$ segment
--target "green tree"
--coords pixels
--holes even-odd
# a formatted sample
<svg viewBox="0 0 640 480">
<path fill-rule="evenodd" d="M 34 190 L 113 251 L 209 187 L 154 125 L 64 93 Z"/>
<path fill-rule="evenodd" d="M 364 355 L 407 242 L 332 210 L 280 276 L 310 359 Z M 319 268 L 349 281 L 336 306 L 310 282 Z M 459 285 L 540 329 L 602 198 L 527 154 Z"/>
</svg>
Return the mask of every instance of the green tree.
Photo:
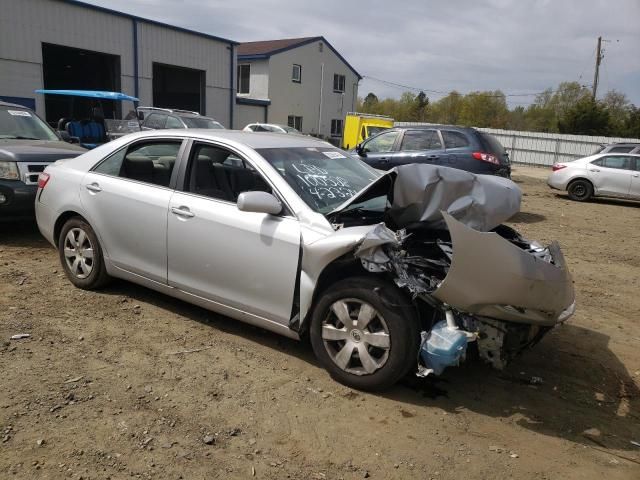
<svg viewBox="0 0 640 480">
<path fill-rule="evenodd" d="M 602 99 L 602 104 L 606 109 L 609 114 L 610 130 L 612 135 L 620 136 L 625 128 L 626 121 L 630 114 L 631 105 L 625 94 L 615 90 L 609 90 Z"/>
<path fill-rule="evenodd" d="M 562 118 L 558 122 L 560 133 L 576 134 L 583 135 L 609 135 L 609 113 L 605 107 L 589 97 L 586 97 L 579 100 L 573 107 L 566 111 Z"/>
<path fill-rule="evenodd" d="M 362 110 L 366 113 L 374 113 L 377 108 L 379 104 L 379 99 L 374 93 L 370 92 L 364 99 L 362 106 Z"/>
</svg>

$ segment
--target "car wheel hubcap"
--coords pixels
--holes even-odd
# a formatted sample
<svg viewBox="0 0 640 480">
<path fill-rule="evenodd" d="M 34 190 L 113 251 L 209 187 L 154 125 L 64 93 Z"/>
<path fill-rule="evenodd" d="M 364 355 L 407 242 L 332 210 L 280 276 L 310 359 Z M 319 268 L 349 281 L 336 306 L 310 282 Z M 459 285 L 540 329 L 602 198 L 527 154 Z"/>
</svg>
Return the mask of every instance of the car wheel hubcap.
<svg viewBox="0 0 640 480">
<path fill-rule="evenodd" d="M 384 366 L 387 361 L 391 345 L 389 331 L 382 315 L 369 304 L 361 300 L 355 299 L 341 299 L 332 304 L 322 325 L 322 337 L 325 348 L 332 361 L 343 371 L 357 375 L 367 375 L 372 374 Z"/>
<path fill-rule="evenodd" d="M 574 194 L 579 197 L 580 197 L 584 196 L 586 192 L 586 188 L 583 185 L 579 184 L 574 186 Z"/>
<path fill-rule="evenodd" d="M 67 234 L 64 241 L 64 255 L 67 267 L 74 276 L 80 279 L 85 279 L 91 274 L 94 264 L 94 250 L 89 237 L 84 230 L 77 228 L 72 228 Z"/>
</svg>

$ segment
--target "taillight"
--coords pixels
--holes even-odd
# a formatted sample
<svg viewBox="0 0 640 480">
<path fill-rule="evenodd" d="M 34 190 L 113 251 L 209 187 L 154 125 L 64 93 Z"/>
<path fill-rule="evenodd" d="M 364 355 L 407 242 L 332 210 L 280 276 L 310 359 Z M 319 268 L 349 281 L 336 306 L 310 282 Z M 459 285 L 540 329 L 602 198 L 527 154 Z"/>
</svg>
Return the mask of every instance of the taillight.
<svg viewBox="0 0 640 480">
<path fill-rule="evenodd" d="M 480 152 L 473 152 L 472 155 L 475 159 L 494 164 L 499 165 L 500 163 L 497 157 L 491 154 Z"/>
<path fill-rule="evenodd" d="M 566 168 L 567 166 L 568 165 L 559 164 L 554 164 L 552 167 L 552 171 L 555 171 L 553 172 Z"/>
<path fill-rule="evenodd" d="M 46 173 L 43 172 L 39 174 L 38 179 L 38 187 L 39 189 L 43 189 L 47 184 L 50 178 L 50 174 Z"/>
</svg>

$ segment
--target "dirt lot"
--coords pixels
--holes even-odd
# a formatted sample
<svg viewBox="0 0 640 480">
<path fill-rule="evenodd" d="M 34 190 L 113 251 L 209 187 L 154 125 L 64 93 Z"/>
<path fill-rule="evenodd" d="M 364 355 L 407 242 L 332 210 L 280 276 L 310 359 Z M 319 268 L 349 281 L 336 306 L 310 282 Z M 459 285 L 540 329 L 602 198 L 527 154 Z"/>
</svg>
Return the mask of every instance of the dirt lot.
<svg viewBox="0 0 640 480">
<path fill-rule="evenodd" d="M 77 290 L 64 278 L 55 250 L 44 241 L 33 227 L 0 224 L 0 478 L 99 479 L 149 478 L 158 479 L 269 478 L 331 479 L 448 478 L 640 479 L 640 448 L 630 441 L 640 441 L 640 204 L 607 201 L 579 204 L 550 192 L 537 170 L 520 168 L 515 177 L 525 191 L 523 210 L 512 223 L 532 239 L 560 241 L 575 278 L 579 308 L 569 324 L 557 329 L 503 373 L 478 364 L 450 370 L 438 381 L 409 381 L 382 395 L 363 394 L 335 384 L 318 365 L 307 345 L 294 342 L 121 281 L 98 293 Z M 11 334 L 31 333 L 30 339 L 8 341 Z"/>
</svg>

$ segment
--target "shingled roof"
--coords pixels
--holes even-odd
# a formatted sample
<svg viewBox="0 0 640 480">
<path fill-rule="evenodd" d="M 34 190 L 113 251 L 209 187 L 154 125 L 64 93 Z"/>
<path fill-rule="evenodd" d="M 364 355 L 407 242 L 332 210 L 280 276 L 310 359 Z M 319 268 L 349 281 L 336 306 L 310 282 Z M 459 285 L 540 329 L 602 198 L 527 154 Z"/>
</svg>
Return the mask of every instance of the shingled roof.
<svg viewBox="0 0 640 480">
<path fill-rule="evenodd" d="M 306 37 L 249 42 L 241 43 L 237 48 L 237 52 L 238 60 L 249 60 L 266 59 L 273 55 L 283 52 L 318 41 L 324 42 L 345 64 L 349 69 L 353 71 L 360 80 L 362 77 L 323 36 L 316 36 L 314 37 Z"/>
</svg>

